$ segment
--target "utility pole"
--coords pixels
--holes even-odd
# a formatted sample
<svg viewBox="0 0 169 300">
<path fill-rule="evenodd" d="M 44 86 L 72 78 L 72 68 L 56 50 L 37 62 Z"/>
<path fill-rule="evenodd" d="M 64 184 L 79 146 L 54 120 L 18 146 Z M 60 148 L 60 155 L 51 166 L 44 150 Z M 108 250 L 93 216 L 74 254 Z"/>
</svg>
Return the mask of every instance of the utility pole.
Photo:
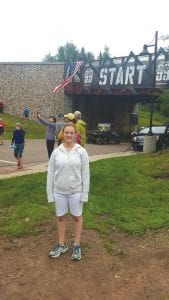
<svg viewBox="0 0 169 300">
<path fill-rule="evenodd" d="M 155 43 L 151 45 L 144 45 L 144 50 L 147 50 L 148 47 L 154 47 L 154 55 L 153 66 L 152 73 L 153 71 L 152 78 L 152 89 L 151 100 L 150 115 L 150 119 L 149 130 L 148 134 L 144 136 L 143 152 L 146 153 L 151 153 L 156 151 L 156 138 L 154 134 L 153 136 L 152 127 L 153 112 L 154 100 L 154 95 L 156 84 L 156 74 L 157 56 L 157 47 L 158 33 L 156 30 L 155 37 Z"/>
<path fill-rule="evenodd" d="M 150 118 L 149 133 L 147 134 L 152 135 L 153 135 L 152 128 L 153 113 L 154 101 L 154 93 L 156 85 L 156 74 L 157 58 L 157 47 L 158 35 L 158 31 L 156 31 L 155 36 L 155 44 L 146 46 L 149 47 L 155 46 L 154 47 L 154 56 L 153 73 L 153 83 L 152 90 L 151 101 L 150 114 Z"/>
</svg>

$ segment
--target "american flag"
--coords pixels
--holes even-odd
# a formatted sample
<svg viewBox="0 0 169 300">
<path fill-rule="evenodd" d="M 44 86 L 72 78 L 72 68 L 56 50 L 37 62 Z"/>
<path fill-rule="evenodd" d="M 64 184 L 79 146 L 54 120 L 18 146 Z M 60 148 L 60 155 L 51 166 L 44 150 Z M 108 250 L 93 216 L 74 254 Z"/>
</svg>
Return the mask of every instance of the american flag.
<svg viewBox="0 0 169 300">
<path fill-rule="evenodd" d="M 69 72 L 68 76 L 64 81 L 54 88 L 53 88 L 52 92 L 53 94 L 60 90 L 60 89 L 65 87 L 65 86 L 69 84 L 69 83 L 72 79 L 74 76 L 78 71 L 83 62 L 84 61 L 77 61 L 77 63 L 73 63 L 69 65 Z"/>
</svg>

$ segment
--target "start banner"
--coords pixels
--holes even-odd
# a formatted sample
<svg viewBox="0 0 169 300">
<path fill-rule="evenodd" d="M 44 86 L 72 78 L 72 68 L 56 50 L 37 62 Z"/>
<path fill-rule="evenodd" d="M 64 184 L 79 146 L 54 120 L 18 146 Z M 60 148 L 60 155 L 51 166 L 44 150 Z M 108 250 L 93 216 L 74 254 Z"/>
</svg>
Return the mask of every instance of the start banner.
<svg viewBox="0 0 169 300">
<path fill-rule="evenodd" d="M 91 63 L 85 63 L 81 69 L 80 73 L 80 77 L 81 85 L 93 88 L 100 88 L 115 89 L 131 87 L 134 88 L 153 88 L 154 86 L 164 88 L 169 88 L 169 55 L 164 53 L 158 53 L 156 59 L 154 54 L 149 54 L 136 56 L 132 51 L 128 57 L 112 58 L 108 59 L 103 62 L 98 60 L 94 61 Z"/>
</svg>

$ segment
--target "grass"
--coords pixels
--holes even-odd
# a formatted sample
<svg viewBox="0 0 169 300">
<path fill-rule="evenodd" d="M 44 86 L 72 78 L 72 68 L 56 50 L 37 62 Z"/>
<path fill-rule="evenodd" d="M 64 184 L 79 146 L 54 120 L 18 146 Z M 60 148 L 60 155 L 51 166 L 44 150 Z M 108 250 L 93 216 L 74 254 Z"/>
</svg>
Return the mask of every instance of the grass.
<svg viewBox="0 0 169 300">
<path fill-rule="evenodd" d="M 91 163 L 91 182 L 89 202 L 85 206 L 84 213 L 85 227 L 89 229 L 94 229 L 104 235 L 115 230 L 120 230 L 134 234 L 142 234 L 148 231 L 169 227 L 169 191 L 168 187 L 169 171 L 169 152 L 166 151 L 153 154 L 138 154 L 134 156 L 113 158 L 99 161 Z M 1 198 L 0 199 L 0 234 L 19 235 L 33 233 L 37 232 L 38 225 L 44 223 L 54 215 L 54 204 L 47 204 L 46 195 L 46 173 L 39 173 L 41 174 L 28 175 L 17 178 L 12 178 L 0 181 Z"/>
<path fill-rule="evenodd" d="M 87 211 L 87 226 L 91 227 L 104 234 L 108 231 L 119 229 L 130 233 L 141 234 L 149 230 L 155 230 L 164 227 L 169 226 L 169 205 L 168 201 L 169 197 L 168 184 L 168 180 L 163 178 L 165 173 L 169 174 L 168 170 L 169 164 L 169 153 L 165 152 L 164 154 L 159 153 L 151 155 L 140 154 L 133 157 L 119 158 L 96 162 L 94 168 L 91 168 L 91 173 L 92 183 L 90 193 L 89 209 Z"/>
<path fill-rule="evenodd" d="M 22 118 L 11 115 L 10 115 L 3 113 L 4 114 L 0 114 L 0 118 L 2 118 L 6 125 L 6 132 L 4 135 L 4 140 L 11 140 L 13 133 L 14 128 L 15 130 L 15 126 L 16 122 L 17 122 L 21 123 L 26 133 L 26 139 L 44 139 L 45 137 L 45 127 L 38 123 L 39 122 L 35 120 L 31 120 L 27 121 Z"/>
<path fill-rule="evenodd" d="M 37 225 L 41 222 L 43 222 L 52 215 L 52 211 L 50 205 L 47 204 L 45 191 L 46 173 L 34 174 L 36 175 L 23 176 L 19 178 L 13 178 L 0 181 L 1 198 L 0 203 L 0 233 L 10 234 L 18 236 L 27 233 L 36 233 L 37 229 Z"/>
<path fill-rule="evenodd" d="M 139 128 L 143 126 L 149 126 L 150 124 L 150 109 L 148 109 L 144 106 L 140 106 L 138 115 L 138 119 L 139 123 L 138 126 Z M 166 117 L 162 115 L 158 112 L 154 111 L 156 112 L 153 112 L 153 125 L 155 125 L 167 123 L 169 122 L 169 119 Z"/>
</svg>

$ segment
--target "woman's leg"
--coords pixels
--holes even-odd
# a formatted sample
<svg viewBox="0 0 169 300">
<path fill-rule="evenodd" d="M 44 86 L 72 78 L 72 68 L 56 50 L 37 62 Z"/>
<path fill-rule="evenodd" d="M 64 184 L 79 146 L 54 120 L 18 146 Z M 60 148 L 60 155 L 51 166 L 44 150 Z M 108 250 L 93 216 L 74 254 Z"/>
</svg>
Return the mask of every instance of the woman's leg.
<svg viewBox="0 0 169 300">
<path fill-rule="evenodd" d="M 69 206 L 70 210 L 74 223 L 74 243 L 73 250 L 71 258 L 73 260 L 77 260 L 78 262 L 81 258 L 81 249 L 80 245 L 82 233 L 83 225 L 83 218 L 82 214 L 83 210 L 83 202 L 80 201 L 81 192 L 76 192 L 76 193 L 69 195 Z"/>
<path fill-rule="evenodd" d="M 74 245 L 80 245 L 82 232 L 83 228 L 83 219 L 82 215 L 78 217 L 73 216 L 74 224 Z"/>
<path fill-rule="evenodd" d="M 66 217 L 68 210 L 68 204 L 67 197 L 66 195 L 58 194 L 54 193 L 55 203 L 55 209 L 57 218 L 58 234 L 58 242 L 54 249 L 49 252 L 49 257 L 54 258 L 55 258 L 68 251 L 68 247 L 66 243 L 65 242 L 66 222 Z"/>
<path fill-rule="evenodd" d="M 49 257 L 54 258 L 59 257 L 62 253 L 66 253 L 68 251 L 68 247 L 66 243 L 65 244 L 65 239 L 66 223 L 66 215 L 62 215 L 64 216 L 57 217 L 58 234 L 58 242 L 55 246 L 53 250 L 49 251 Z"/>
<path fill-rule="evenodd" d="M 65 239 L 66 223 L 66 215 L 61 216 L 57 217 L 58 234 L 58 240 L 60 245 L 64 245 L 65 243 Z"/>
<path fill-rule="evenodd" d="M 72 254 L 71 259 L 72 260 L 78 261 L 81 260 L 81 249 L 80 245 L 82 232 L 83 224 L 83 219 L 82 215 L 78 217 L 73 216 L 75 217 L 73 217 L 74 221 L 74 243 L 73 250 Z"/>
</svg>

